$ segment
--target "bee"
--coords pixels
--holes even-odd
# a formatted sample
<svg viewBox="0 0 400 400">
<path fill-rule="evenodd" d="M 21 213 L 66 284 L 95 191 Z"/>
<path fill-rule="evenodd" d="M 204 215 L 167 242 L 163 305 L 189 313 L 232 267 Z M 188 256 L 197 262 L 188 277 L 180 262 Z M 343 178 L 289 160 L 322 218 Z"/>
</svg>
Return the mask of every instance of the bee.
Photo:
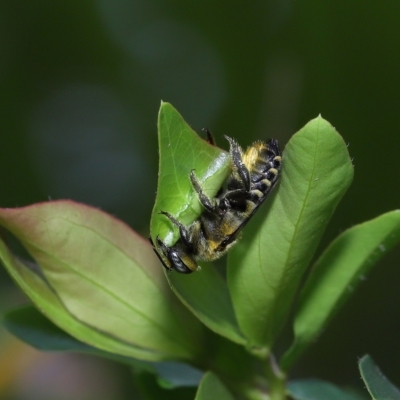
<svg viewBox="0 0 400 400">
<path fill-rule="evenodd" d="M 157 248 L 150 237 L 155 252 L 165 268 L 169 271 L 175 270 L 181 273 L 187 274 L 199 270 L 198 261 L 213 261 L 224 255 L 237 241 L 241 231 L 264 201 L 279 179 L 282 158 L 277 140 L 273 139 L 266 141 L 255 141 L 245 152 L 234 139 L 225 136 L 229 143 L 232 163 L 232 171 L 225 184 L 217 194 L 215 198 L 210 198 L 204 193 L 193 169 L 189 176 L 193 187 L 204 210 L 200 217 L 188 226 L 184 225 L 173 216 L 165 211 L 160 211 L 179 230 L 180 238 L 173 246 L 168 246 L 157 236 L 156 240 Z"/>
</svg>

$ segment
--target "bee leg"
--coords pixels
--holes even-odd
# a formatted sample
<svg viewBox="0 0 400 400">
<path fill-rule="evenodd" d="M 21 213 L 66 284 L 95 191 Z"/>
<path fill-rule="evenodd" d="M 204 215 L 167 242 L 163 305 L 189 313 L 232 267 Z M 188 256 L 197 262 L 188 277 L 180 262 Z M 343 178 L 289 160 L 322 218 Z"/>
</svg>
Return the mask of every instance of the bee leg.
<svg viewBox="0 0 400 400">
<path fill-rule="evenodd" d="M 225 135 L 224 137 L 227 139 L 230 145 L 230 152 L 234 166 L 238 173 L 246 191 L 250 191 L 251 180 L 249 171 L 242 161 L 242 156 L 243 152 L 241 148 L 235 140 Z"/>
<path fill-rule="evenodd" d="M 235 190 L 230 190 L 225 193 L 223 197 L 220 201 L 220 208 L 222 203 L 226 208 L 231 208 L 235 210 L 245 210 L 246 208 L 248 196 L 248 192 L 242 189 L 233 189 Z M 230 207 L 226 207 L 226 203 L 228 203 Z"/>
<path fill-rule="evenodd" d="M 163 265 L 169 272 L 173 269 L 181 273 L 187 274 L 196 271 L 198 267 L 195 261 L 181 248 L 177 246 L 168 247 L 157 235 L 157 243 L 160 248 L 170 264 L 170 267 L 163 261 L 160 255 L 156 252 L 159 258 Z"/>
<path fill-rule="evenodd" d="M 231 209 L 231 204 L 226 195 L 222 196 L 220 195 L 218 203 L 218 214 L 220 214 L 222 216 L 229 210 Z"/>
<path fill-rule="evenodd" d="M 174 225 L 178 227 L 181 239 L 186 246 L 190 248 L 192 248 L 193 244 L 190 235 L 191 237 L 189 230 L 180 222 L 170 214 L 167 212 L 161 211 L 160 213 L 166 216 Z"/>
<path fill-rule="evenodd" d="M 158 251 L 151 237 L 149 237 L 149 240 L 152 246 L 153 246 L 153 250 L 165 269 L 169 272 L 173 271 L 172 270 L 172 268 L 161 255 Z M 165 244 L 157 237 L 157 242 L 160 243 L 160 241 L 162 245 L 159 244 L 163 252 L 163 255 L 166 256 L 164 249 L 166 248 Z"/>
<path fill-rule="evenodd" d="M 208 128 L 203 128 L 202 131 L 206 133 L 206 141 L 210 144 L 214 146 L 216 145 L 216 141 L 211 132 Z"/>
<path fill-rule="evenodd" d="M 216 208 L 212 201 L 209 197 L 205 195 L 197 178 L 194 172 L 194 170 L 191 170 L 190 177 L 190 179 L 194 188 L 198 195 L 199 199 L 200 202 L 205 209 L 211 212 L 214 212 Z"/>
</svg>

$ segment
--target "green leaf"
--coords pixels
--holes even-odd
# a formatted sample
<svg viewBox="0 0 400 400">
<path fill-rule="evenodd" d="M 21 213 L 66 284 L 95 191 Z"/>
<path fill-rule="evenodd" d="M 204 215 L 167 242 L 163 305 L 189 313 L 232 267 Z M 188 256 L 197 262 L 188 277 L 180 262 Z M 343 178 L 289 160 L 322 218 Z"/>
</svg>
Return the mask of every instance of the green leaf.
<svg viewBox="0 0 400 400">
<path fill-rule="evenodd" d="M 63 327 L 64 330 L 83 342 L 93 345 L 100 349 L 114 353 L 127 355 L 141 359 L 154 360 L 163 359 L 164 355 L 153 351 L 126 344 L 93 329 L 71 316 L 61 303 L 58 297 L 39 274 L 40 272 L 37 266 L 21 262 L 19 259 L 14 257 L 6 247 L 4 243 L 0 239 L 0 258 L 8 271 L 12 277 L 21 288 L 41 310 L 44 314 L 58 326 Z M 29 341 L 30 344 L 35 345 Z"/>
<path fill-rule="evenodd" d="M 174 273 L 168 274 L 168 279 L 173 290 L 179 298 L 196 316 L 201 321 L 210 329 L 216 333 L 238 344 L 245 344 L 246 340 L 239 328 L 233 308 L 232 303 L 226 282 L 213 265 L 209 264 L 200 271 L 189 275 L 185 275 Z"/>
<path fill-rule="evenodd" d="M 282 360 L 282 368 L 287 369 L 316 338 L 325 327 L 334 314 L 352 293 L 357 285 L 364 277 L 371 267 L 395 245 L 400 242 L 400 211 L 394 211 L 382 215 L 374 219 L 355 226 L 345 231 L 331 243 L 314 265 L 313 271 L 301 293 L 299 301 L 299 307 L 295 315 L 294 329 L 295 337 L 294 343 Z"/>
<path fill-rule="evenodd" d="M 28 305 L 6 312 L 2 318 L 2 324 L 8 331 L 23 341 L 40 350 L 53 351 L 64 351 L 89 352 L 92 350 L 101 352 L 102 351 L 79 341 L 65 332 L 54 324 L 36 309 L 32 306 Z"/>
<path fill-rule="evenodd" d="M 21 340 L 40 350 L 47 351 L 65 351 L 85 353 L 99 356 L 131 365 L 135 365 L 139 362 L 135 359 L 117 355 L 91 346 L 78 340 L 64 331 L 54 324 L 35 308 L 31 305 L 27 305 L 7 312 L 2 316 L 2 324 L 9 332 L 13 334 Z"/>
<path fill-rule="evenodd" d="M 166 362 L 151 363 L 147 363 L 147 365 L 151 365 L 154 374 L 156 374 L 158 378 L 158 384 L 162 387 L 170 389 L 181 387 L 197 387 L 202 379 L 203 372 L 187 364 L 171 361 L 170 362 L 166 361 Z"/>
<path fill-rule="evenodd" d="M 203 210 L 189 179 L 190 170 L 194 169 L 206 193 L 212 198 L 221 187 L 230 170 L 230 158 L 228 154 L 200 138 L 189 126 L 175 109 L 169 103 L 162 103 L 160 110 L 158 126 L 159 132 L 160 160 L 160 167 L 157 197 L 153 212 L 151 224 L 151 232 L 154 243 L 157 235 L 165 239 L 171 245 L 175 243 L 179 236 L 176 228 L 163 216 L 159 215 L 159 211 L 168 211 L 183 223 L 187 225 L 194 221 Z M 241 333 L 237 323 L 227 285 L 213 266 L 208 264 L 201 270 L 188 276 L 172 272 L 166 275 L 173 290 L 182 302 L 209 328 L 215 332 L 237 343 L 244 343 L 245 339 Z"/>
<path fill-rule="evenodd" d="M 283 154 L 282 175 L 278 188 L 267 206 L 262 206 L 256 217 L 251 220 L 243 235 L 243 239 L 228 255 L 228 281 L 235 310 L 241 329 L 253 345 L 269 348 L 286 320 L 301 279 L 313 256 L 320 239 L 334 210 L 350 184 L 353 176 L 353 169 L 346 146 L 342 138 L 328 122 L 319 117 L 310 122 L 290 139 Z"/>
<path fill-rule="evenodd" d="M 201 382 L 195 398 L 195 400 L 207 400 L 211 399 L 226 400 L 235 400 L 228 390 L 214 373 L 208 371 L 204 376 Z"/>
<path fill-rule="evenodd" d="M 59 328 L 46 318 L 33 306 L 29 305 L 12 310 L 8 312 L 3 316 L 2 321 L 3 326 L 10 332 L 25 342 L 38 349 L 46 351 L 66 351 L 84 353 L 98 356 L 120 362 L 135 367 L 135 371 L 146 371 L 157 376 L 160 384 L 169 388 L 182 387 L 197 387 L 202 377 L 203 373 L 189 365 L 177 362 L 147 362 L 128 357 L 119 356 L 115 354 L 101 350 L 79 341 Z"/>
<path fill-rule="evenodd" d="M 374 400 L 400 400 L 400 390 L 390 382 L 377 366 L 369 355 L 365 355 L 359 362 L 359 367 L 364 383 L 365 383 L 370 394 Z"/>
<path fill-rule="evenodd" d="M 340 388 L 326 381 L 314 379 L 307 379 L 301 380 L 290 381 L 287 386 L 287 391 L 293 400 L 363 400 L 366 398 L 353 391 Z"/>
<path fill-rule="evenodd" d="M 186 225 L 192 223 L 203 211 L 202 207 L 189 179 L 190 171 L 194 169 L 197 177 L 207 195 L 211 197 L 215 196 L 230 172 L 230 157 L 228 153 L 200 138 L 198 134 L 192 130 L 175 108 L 171 104 L 163 102 L 160 108 L 158 120 L 159 156 L 159 173 L 157 193 L 156 199 L 152 214 L 150 228 L 152 238 L 154 242 L 157 235 L 169 245 L 173 245 L 179 239 L 179 232 L 164 215 L 159 215 L 160 211 L 166 211 L 173 215 L 181 222 Z"/>
<path fill-rule="evenodd" d="M 201 325 L 178 301 L 169 288 L 159 263 L 148 242 L 136 234 L 125 224 L 96 209 L 69 201 L 43 203 L 18 209 L 0 209 L 0 223 L 16 236 L 37 262 L 45 279 L 31 272 L 16 259 L 3 247 L 1 256 L 7 269 L 21 287 L 54 323 L 83 342 L 102 348 L 94 339 L 100 333 L 119 348 L 118 354 L 134 355 L 125 351 L 126 347 L 135 349 L 136 357 L 149 360 L 170 358 L 191 359 L 201 356 Z M 57 309 L 66 308 L 59 318 L 49 297 L 56 298 Z M 70 325 L 73 315 L 75 321 L 73 330 Z"/>
</svg>

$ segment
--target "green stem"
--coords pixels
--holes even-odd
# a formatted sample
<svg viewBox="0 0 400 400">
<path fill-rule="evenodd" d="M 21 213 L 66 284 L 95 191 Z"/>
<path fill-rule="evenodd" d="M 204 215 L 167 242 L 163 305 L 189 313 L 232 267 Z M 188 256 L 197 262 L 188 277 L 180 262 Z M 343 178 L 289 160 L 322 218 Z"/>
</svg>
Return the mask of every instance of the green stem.
<svg viewBox="0 0 400 400">
<path fill-rule="evenodd" d="M 268 381 L 269 395 L 269 400 L 286 400 L 286 390 L 285 386 L 286 380 L 286 375 L 280 370 L 278 365 L 273 355 L 270 353 L 267 359 L 263 360 L 264 370 Z"/>
</svg>

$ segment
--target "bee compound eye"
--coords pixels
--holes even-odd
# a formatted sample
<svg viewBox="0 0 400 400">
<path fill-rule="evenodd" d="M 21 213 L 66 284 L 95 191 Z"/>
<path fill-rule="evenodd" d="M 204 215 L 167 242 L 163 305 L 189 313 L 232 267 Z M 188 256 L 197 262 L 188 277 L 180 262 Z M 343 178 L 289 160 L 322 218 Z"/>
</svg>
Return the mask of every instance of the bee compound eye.
<svg viewBox="0 0 400 400">
<path fill-rule="evenodd" d="M 174 268 L 177 272 L 185 274 L 188 274 L 193 272 L 183 261 L 179 253 L 179 251 L 175 250 L 171 250 L 169 254 L 169 259 L 171 263 L 172 268 Z"/>
</svg>

